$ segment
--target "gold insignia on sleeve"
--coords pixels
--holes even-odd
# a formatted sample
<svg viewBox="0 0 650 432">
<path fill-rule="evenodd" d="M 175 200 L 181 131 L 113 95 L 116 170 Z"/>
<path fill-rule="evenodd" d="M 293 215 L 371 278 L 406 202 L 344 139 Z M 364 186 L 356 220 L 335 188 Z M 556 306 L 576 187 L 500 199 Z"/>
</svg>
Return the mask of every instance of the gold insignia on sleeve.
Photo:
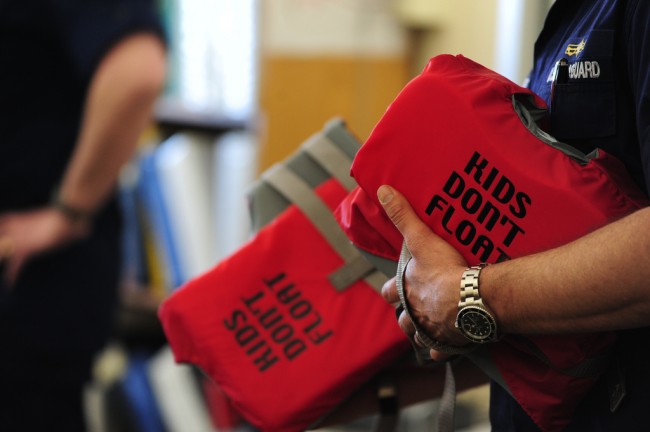
<svg viewBox="0 0 650 432">
<path fill-rule="evenodd" d="M 574 56 L 580 53 L 584 48 L 586 44 L 585 40 L 584 39 L 578 44 L 568 44 L 566 49 L 565 54 L 569 56 Z"/>
</svg>

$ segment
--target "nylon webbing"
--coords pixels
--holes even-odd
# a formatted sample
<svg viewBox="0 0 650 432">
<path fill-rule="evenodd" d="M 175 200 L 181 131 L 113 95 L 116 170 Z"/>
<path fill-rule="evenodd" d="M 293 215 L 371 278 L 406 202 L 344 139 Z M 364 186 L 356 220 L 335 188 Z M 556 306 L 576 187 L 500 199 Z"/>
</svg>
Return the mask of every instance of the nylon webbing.
<svg viewBox="0 0 650 432">
<path fill-rule="evenodd" d="M 538 139 L 548 145 L 562 152 L 580 164 L 585 165 L 593 158 L 593 154 L 585 154 L 575 147 L 569 144 L 559 141 L 539 127 L 532 111 L 536 110 L 540 112 L 540 108 L 535 105 L 534 98 L 529 94 L 516 93 L 512 95 L 512 101 L 515 112 L 517 113 L 524 126 Z"/>
<path fill-rule="evenodd" d="M 456 399 L 456 389 L 454 373 L 452 367 L 451 362 L 447 361 L 445 365 L 445 378 L 443 390 L 439 405 L 438 418 L 438 432 L 453 432 L 454 428 L 454 423 Z"/>
<path fill-rule="evenodd" d="M 492 380 L 499 385 L 512 396 L 511 390 L 506 383 L 501 373 L 490 354 L 487 346 L 482 346 L 466 355 L 468 358 Z"/>
<path fill-rule="evenodd" d="M 359 268 L 358 259 L 364 259 L 359 251 L 354 247 L 341 229 L 329 208 L 305 181 L 284 165 L 278 164 L 268 169 L 261 178 L 297 206 L 343 260 L 347 266 Z M 362 273 L 355 276 L 352 270 L 337 270 L 336 274 L 340 271 L 344 274 L 348 273 L 345 277 L 341 276 L 332 283 L 337 290 L 345 289 L 349 284 L 366 276 L 369 270 L 361 266 Z"/>
<path fill-rule="evenodd" d="M 383 273 L 375 268 L 375 269 L 372 273 L 365 277 L 364 276 L 364 281 L 374 288 L 377 292 L 381 294 L 381 290 L 384 284 L 389 278 Z"/>
<path fill-rule="evenodd" d="M 318 164 L 333 177 L 349 192 L 357 188 L 357 183 L 350 174 L 351 158 L 325 134 L 316 134 L 302 145 L 302 149 Z M 342 267 L 329 277 L 330 281 L 335 286 L 345 288 L 363 277 L 364 281 L 380 293 L 383 285 L 388 279 L 385 275 L 376 270 L 376 266 L 361 256 Z"/>
<path fill-rule="evenodd" d="M 606 371 L 611 362 L 612 354 L 608 352 L 602 354 L 594 357 L 590 357 L 583 360 L 575 366 L 568 368 L 560 368 L 554 365 L 548 358 L 543 351 L 538 348 L 534 343 L 527 338 L 523 337 L 517 337 L 517 340 L 525 344 L 532 354 L 547 366 L 565 375 L 577 378 L 588 378 L 595 377 Z"/>
<path fill-rule="evenodd" d="M 346 287 L 359 280 L 361 276 L 366 277 L 364 276 L 376 271 L 374 265 L 367 260 L 359 253 L 357 257 L 348 262 L 343 266 L 329 276 L 329 280 L 335 287 Z M 376 289 L 373 284 L 370 284 Z"/>
<path fill-rule="evenodd" d="M 303 144 L 303 150 L 326 171 L 333 177 L 337 179 L 339 182 L 348 192 L 353 190 L 357 185 L 356 181 L 350 176 L 350 172 L 351 160 L 339 147 L 326 136 L 322 134 L 318 134 L 313 136 Z"/>
<path fill-rule="evenodd" d="M 454 429 L 454 421 L 456 397 L 456 391 L 455 380 L 450 362 L 446 362 L 444 387 L 440 402 L 438 416 L 438 432 L 452 432 Z M 409 309 L 404 288 L 404 275 L 407 266 L 412 257 L 410 252 L 403 241 L 402 248 L 397 267 L 396 284 L 401 306 L 413 324 L 417 332 L 423 332 L 419 335 L 427 341 L 429 338 L 425 335 L 416 321 L 412 316 Z M 467 353 L 466 347 L 456 347 L 445 345 L 440 346 L 429 346 L 444 352 L 448 352 L 452 354 Z M 428 355 L 428 348 L 420 350 L 415 344 L 414 347 L 418 356 Z M 435 343 L 435 341 L 431 340 L 429 342 Z"/>
</svg>

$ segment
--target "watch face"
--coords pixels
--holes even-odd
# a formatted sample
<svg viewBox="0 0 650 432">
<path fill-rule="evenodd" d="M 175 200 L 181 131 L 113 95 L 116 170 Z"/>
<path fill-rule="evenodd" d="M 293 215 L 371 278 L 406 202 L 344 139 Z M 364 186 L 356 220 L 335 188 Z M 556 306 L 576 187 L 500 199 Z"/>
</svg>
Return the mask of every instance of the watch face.
<svg viewBox="0 0 650 432">
<path fill-rule="evenodd" d="M 494 340 L 496 333 L 496 323 L 493 317 L 484 309 L 474 306 L 467 306 L 460 311 L 458 317 L 458 327 L 463 334 L 469 339 L 474 342 L 488 342 Z"/>
</svg>

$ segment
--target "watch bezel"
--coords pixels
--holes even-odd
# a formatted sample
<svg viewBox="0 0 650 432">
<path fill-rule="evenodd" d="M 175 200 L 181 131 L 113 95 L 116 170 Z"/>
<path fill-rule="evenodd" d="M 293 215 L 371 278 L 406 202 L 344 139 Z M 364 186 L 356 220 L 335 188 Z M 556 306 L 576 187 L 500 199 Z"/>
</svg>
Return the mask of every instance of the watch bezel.
<svg viewBox="0 0 650 432">
<path fill-rule="evenodd" d="M 466 305 L 458 312 L 455 325 L 464 336 L 472 342 L 477 343 L 485 343 L 497 341 L 497 325 L 496 320 L 492 314 L 485 308 L 477 305 Z M 477 313 L 483 317 L 489 325 L 489 333 L 486 335 L 479 335 L 468 332 L 462 325 L 462 320 L 469 312 L 473 312 Z"/>
</svg>

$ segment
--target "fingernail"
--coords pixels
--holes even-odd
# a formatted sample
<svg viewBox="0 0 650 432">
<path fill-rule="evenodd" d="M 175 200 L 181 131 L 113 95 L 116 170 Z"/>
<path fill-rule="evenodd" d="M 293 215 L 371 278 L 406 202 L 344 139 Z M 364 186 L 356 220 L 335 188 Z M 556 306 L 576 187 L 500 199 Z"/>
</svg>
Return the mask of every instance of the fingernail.
<svg viewBox="0 0 650 432">
<path fill-rule="evenodd" d="M 393 197 L 393 193 L 390 187 L 384 185 L 379 187 L 377 191 L 377 196 L 381 204 L 384 205 L 390 202 L 391 201 Z"/>
</svg>

